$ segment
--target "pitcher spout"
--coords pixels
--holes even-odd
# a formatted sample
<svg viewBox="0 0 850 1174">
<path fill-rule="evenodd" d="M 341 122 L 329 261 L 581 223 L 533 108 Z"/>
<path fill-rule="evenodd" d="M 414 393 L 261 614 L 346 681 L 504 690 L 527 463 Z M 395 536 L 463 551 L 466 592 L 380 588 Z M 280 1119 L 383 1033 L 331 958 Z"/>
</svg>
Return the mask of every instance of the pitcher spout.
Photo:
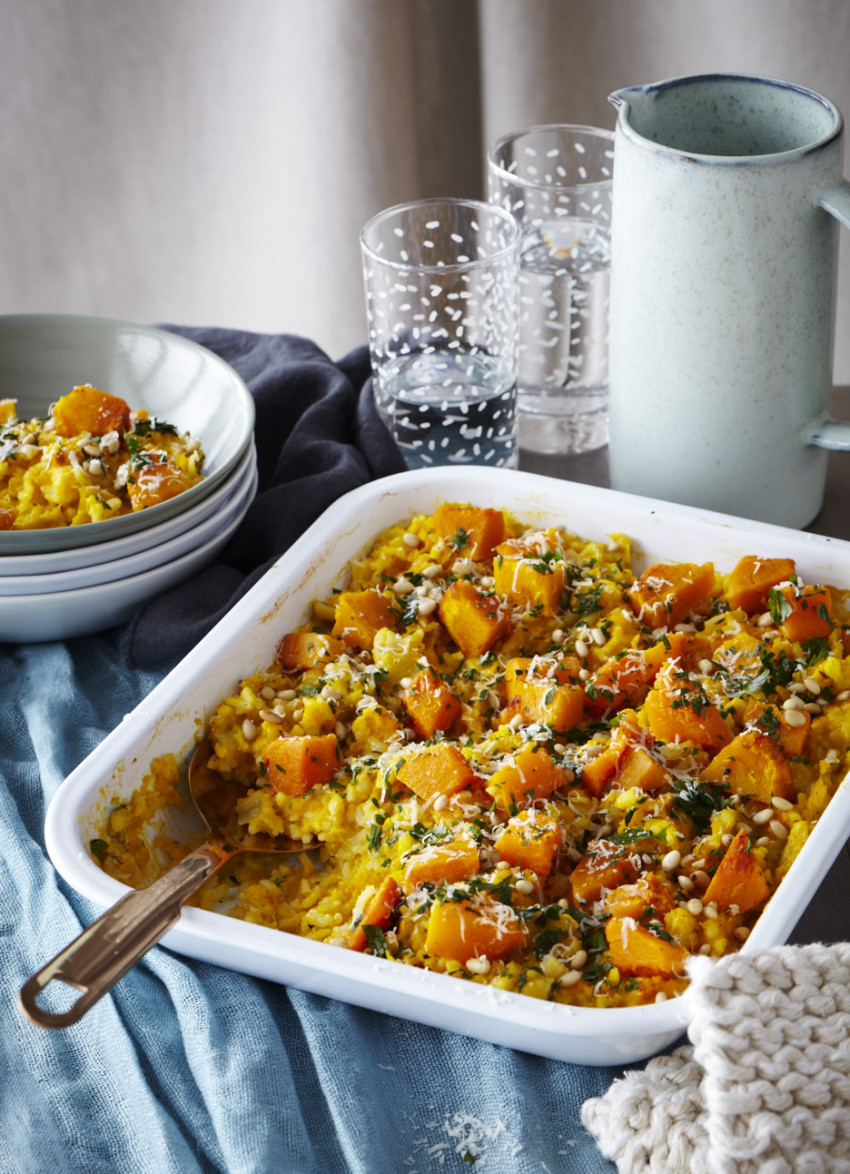
<svg viewBox="0 0 850 1174">
<path fill-rule="evenodd" d="M 633 115 L 647 112 L 652 103 L 658 88 L 657 84 L 622 88 L 611 93 L 608 98 L 609 102 L 619 111 L 619 117 L 624 123 L 629 123 Z"/>
</svg>

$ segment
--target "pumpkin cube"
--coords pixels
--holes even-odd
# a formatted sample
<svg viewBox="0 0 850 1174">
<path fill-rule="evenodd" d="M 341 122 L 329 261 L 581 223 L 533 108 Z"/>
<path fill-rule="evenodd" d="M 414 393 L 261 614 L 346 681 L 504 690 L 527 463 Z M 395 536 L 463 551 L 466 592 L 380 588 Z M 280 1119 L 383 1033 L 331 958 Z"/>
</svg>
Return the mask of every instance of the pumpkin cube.
<svg viewBox="0 0 850 1174">
<path fill-rule="evenodd" d="M 804 754 L 812 722 L 811 714 L 802 708 L 791 711 L 795 714 L 793 722 L 789 721 L 788 712 L 754 698 L 746 706 L 743 716 L 744 726 L 757 726 L 762 733 L 775 731 L 780 745 L 788 757 L 798 757 Z"/>
<path fill-rule="evenodd" d="M 789 641 L 802 643 L 814 639 L 828 637 L 832 630 L 831 605 L 830 590 L 826 587 L 810 585 L 802 588 L 790 584 L 775 590 L 784 602 L 778 601 L 774 595 L 771 610 L 782 616 L 779 626 L 781 632 Z"/>
<path fill-rule="evenodd" d="M 418 735 L 424 739 L 431 739 L 437 731 L 444 731 L 453 725 L 462 712 L 461 704 L 449 688 L 439 677 L 433 669 L 429 667 L 417 674 L 403 694 L 403 702 Z"/>
<path fill-rule="evenodd" d="M 770 891 L 761 866 L 752 851 L 748 833 L 742 828 L 734 837 L 716 870 L 703 896 L 704 903 L 715 902 L 719 908 L 727 910 L 734 905 L 743 913 L 753 909 L 768 898 Z"/>
<path fill-rule="evenodd" d="M 538 553 L 523 540 L 509 540 L 497 547 L 493 567 L 495 590 L 513 605 L 528 608 L 536 608 L 548 615 L 555 615 L 562 608 L 562 598 L 566 583 L 566 565 L 560 552 L 552 549 Z"/>
<path fill-rule="evenodd" d="M 443 505 L 433 514 L 433 525 L 438 536 L 449 542 L 460 557 L 466 557 L 478 562 L 492 560 L 494 548 L 505 540 L 506 528 L 504 514 L 497 509 L 452 505 Z"/>
<path fill-rule="evenodd" d="M 469 839 L 459 837 L 447 842 L 433 844 L 421 849 L 408 858 L 405 868 L 405 879 L 413 886 L 428 882 L 437 885 L 444 883 L 451 884 L 470 879 L 479 873 L 480 863 L 478 845 Z"/>
<path fill-rule="evenodd" d="M 794 560 L 786 558 L 760 558 L 756 556 L 743 556 L 729 575 L 725 592 L 727 601 L 732 609 L 740 609 L 751 615 L 767 611 L 770 588 L 793 578 L 797 571 Z"/>
<path fill-rule="evenodd" d="M 501 810 L 508 812 L 513 812 L 553 793 L 565 780 L 564 772 L 553 761 L 546 749 L 536 743 L 528 742 L 519 750 L 512 761 L 499 768 L 489 779 L 486 789 Z"/>
<path fill-rule="evenodd" d="M 612 917 L 630 917 L 637 921 L 646 916 L 647 910 L 651 910 L 653 917 L 663 920 L 664 916 L 675 907 L 676 900 L 672 889 L 653 873 L 642 876 L 633 884 L 624 884 L 612 890 L 605 895 L 605 912 Z"/>
<path fill-rule="evenodd" d="M 645 723 L 653 736 L 664 743 L 689 742 L 703 749 L 717 750 L 729 742 L 732 736 L 729 726 L 715 705 L 708 701 L 698 682 L 692 681 L 686 671 L 677 668 L 675 662 L 669 662 L 663 666 L 647 696 L 642 711 Z"/>
<path fill-rule="evenodd" d="M 682 658 L 688 643 L 683 633 L 672 633 L 664 639 L 645 649 L 628 649 L 612 657 L 593 674 L 585 685 L 585 707 L 591 715 L 598 718 L 627 706 L 634 707 L 643 701 L 660 668 L 665 661 Z"/>
<path fill-rule="evenodd" d="M 639 621 L 649 627 L 673 626 L 683 621 L 690 611 L 710 595 L 714 585 L 715 577 L 714 566 L 710 563 L 699 565 L 683 563 L 679 564 L 656 564 L 646 569 L 627 593 L 633 609 Z"/>
<path fill-rule="evenodd" d="M 366 905 L 362 915 L 347 939 L 348 948 L 362 952 L 367 948 L 368 942 L 364 927 L 373 926 L 382 930 L 388 928 L 397 907 L 403 895 L 403 889 L 392 876 L 386 876 Z"/>
<path fill-rule="evenodd" d="M 53 410 L 56 433 L 63 437 L 71 437 L 87 431 L 95 436 L 102 436 L 112 431 L 123 433 L 130 428 L 130 408 L 123 399 L 90 386 L 78 386 L 57 401 Z"/>
<path fill-rule="evenodd" d="M 344 592 L 337 597 L 332 635 L 341 640 L 347 647 L 367 649 L 372 647 L 376 633 L 381 629 L 394 627 L 395 617 L 389 602 L 380 591 L 373 589 L 357 592 Z"/>
<path fill-rule="evenodd" d="M 598 754 L 582 764 L 580 774 L 580 781 L 585 790 L 596 799 L 600 799 L 612 780 L 619 764 L 623 749 L 623 744 L 612 738 L 608 745 Z"/>
<path fill-rule="evenodd" d="M 440 795 L 450 796 L 473 786 L 477 777 L 456 745 L 446 742 L 441 742 L 420 750 L 405 761 L 397 776 L 400 781 L 423 800 L 429 801 Z"/>
<path fill-rule="evenodd" d="M 725 786 L 738 794 L 751 796 L 768 805 L 774 796 L 793 801 L 795 796 L 790 767 L 787 756 L 778 741 L 766 734 L 754 729 L 748 729 L 738 735 L 719 751 L 700 775 L 701 780 Z"/>
<path fill-rule="evenodd" d="M 556 731 L 567 732 L 582 720 L 584 707 L 584 692 L 581 686 L 572 683 L 564 684 L 560 683 L 563 678 L 570 681 L 570 674 L 568 670 L 554 666 L 541 665 L 539 659 L 515 658 L 508 662 L 505 673 L 506 690 L 509 712 L 505 715 L 509 718 L 516 713 L 520 714 L 525 724 L 538 722 L 549 725 Z M 538 670 L 542 667 L 548 670 L 543 676 Z"/>
<path fill-rule="evenodd" d="M 605 923 L 605 934 L 612 961 L 621 973 L 642 976 L 684 976 L 688 952 L 680 945 L 656 934 L 630 917 L 612 918 Z"/>
<path fill-rule="evenodd" d="M 649 792 L 656 791 L 670 783 L 671 775 L 649 752 L 644 746 L 629 743 L 624 748 L 615 773 L 616 780 L 623 789 L 634 788 Z"/>
<path fill-rule="evenodd" d="M 443 625 L 466 658 L 478 657 L 489 651 L 497 641 L 510 632 L 510 616 L 498 596 L 481 590 L 468 580 L 456 580 L 449 585 L 439 605 L 438 614 Z"/>
<path fill-rule="evenodd" d="M 526 933 L 517 915 L 510 906 L 499 903 L 492 898 L 480 897 L 475 901 L 448 901 L 435 903 L 430 914 L 425 944 L 426 952 L 435 956 L 455 960 L 465 964 L 473 957 L 502 958 L 513 950 L 524 945 Z"/>
<path fill-rule="evenodd" d="M 276 655 L 283 668 L 290 670 L 305 670 L 337 659 L 343 652 L 345 647 L 342 642 L 332 636 L 310 632 L 287 633 L 278 644 Z"/>
<path fill-rule="evenodd" d="M 133 511 L 138 511 L 171 499 L 191 488 L 196 481 L 186 473 L 172 460 L 156 453 L 149 453 L 144 464 L 138 467 L 132 466 L 127 482 L 127 491 Z"/>
<path fill-rule="evenodd" d="M 307 736 L 285 736 L 269 742 L 262 752 L 261 758 L 266 770 L 266 779 L 273 791 L 292 796 L 299 796 L 316 786 L 327 785 L 334 777 L 340 765 L 341 757 L 335 734 Z"/>
<path fill-rule="evenodd" d="M 579 907 L 591 904 L 599 900 L 605 890 L 614 889 L 621 885 L 636 881 L 642 871 L 641 844 L 631 845 L 626 849 L 610 841 L 600 839 L 589 842 L 585 854 L 572 871 L 570 878 L 573 900 Z M 647 843 L 651 843 L 651 837 L 647 836 Z"/>
<path fill-rule="evenodd" d="M 551 870 L 556 853 L 562 842 L 562 829 L 557 819 L 537 809 L 527 809 L 511 818 L 494 842 L 494 848 L 500 858 L 511 865 L 530 870 L 540 876 L 547 876 Z"/>
</svg>

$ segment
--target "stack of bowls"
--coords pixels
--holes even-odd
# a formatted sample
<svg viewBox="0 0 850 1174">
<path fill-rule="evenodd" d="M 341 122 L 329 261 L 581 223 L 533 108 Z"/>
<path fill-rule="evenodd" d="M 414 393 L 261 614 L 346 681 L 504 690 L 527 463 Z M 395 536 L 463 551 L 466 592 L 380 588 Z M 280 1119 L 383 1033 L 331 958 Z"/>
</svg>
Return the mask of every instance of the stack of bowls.
<svg viewBox="0 0 850 1174">
<path fill-rule="evenodd" d="M 49 407 L 78 384 L 89 384 L 123 398 L 133 411 L 143 409 L 198 441 L 204 452 L 203 479 L 183 494 L 137 512 L 93 523 L 50 529 L 0 531 L 0 641 L 39 642 L 90 634 L 126 621 L 141 604 L 204 568 L 232 537 L 254 497 L 257 479 L 253 400 L 243 381 L 230 366 L 207 349 L 168 331 L 107 319 L 61 315 L 0 315 L 0 400 L 16 399 L 19 420 L 47 416 Z"/>
</svg>

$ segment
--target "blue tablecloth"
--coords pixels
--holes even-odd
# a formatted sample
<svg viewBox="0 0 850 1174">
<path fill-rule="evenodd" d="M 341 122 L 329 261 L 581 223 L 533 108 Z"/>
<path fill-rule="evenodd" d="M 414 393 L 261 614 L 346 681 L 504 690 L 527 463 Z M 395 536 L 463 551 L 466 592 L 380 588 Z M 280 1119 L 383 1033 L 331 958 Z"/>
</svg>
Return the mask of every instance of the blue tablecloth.
<svg viewBox="0 0 850 1174">
<path fill-rule="evenodd" d="M 605 1090 L 620 1070 L 583 1068 L 542 1059 L 233 973 L 157 947 L 74 1027 L 50 1032 L 26 1023 L 14 1005 L 18 988 L 101 911 L 60 881 L 45 851 L 43 828 L 47 805 L 64 778 L 176 662 L 182 650 L 176 620 L 168 657 L 156 641 L 145 642 L 143 623 L 66 643 L 0 645 L 0 951 L 5 996 L 0 1002 L 0 1174 L 226 1174 L 423 1174 L 474 1169 L 493 1174 L 593 1174 L 613 1171 L 579 1121 L 580 1104 Z M 345 471 L 340 484 L 390 471 L 358 453 L 374 424 L 356 379 L 363 355 L 336 368 L 348 382 L 347 405 L 360 422 L 343 444 L 333 469 Z M 274 352 L 274 338 L 196 331 L 193 336 L 227 356 L 255 389 L 269 363 L 255 363 L 257 346 Z M 254 574 L 237 548 L 218 566 L 219 587 L 193 617 L 199 632 Z M 264 486 L 311 475 L 310 468 L 274 461 L 265 444 Z M 293 421 L 323 397 L 315 390 L 302 401 L 293 390 L 289 408 Z M 187 597 L 178 595 L 171 606 L 185 610 Z M 170 623 L 166 608 L 152 614 Z"/>
</svg>

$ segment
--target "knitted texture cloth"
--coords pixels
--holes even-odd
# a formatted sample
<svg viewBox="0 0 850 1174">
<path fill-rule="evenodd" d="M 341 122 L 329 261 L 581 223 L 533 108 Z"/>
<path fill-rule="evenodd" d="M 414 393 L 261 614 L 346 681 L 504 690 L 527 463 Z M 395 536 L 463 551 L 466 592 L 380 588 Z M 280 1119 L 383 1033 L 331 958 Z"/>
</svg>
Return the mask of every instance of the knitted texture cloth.
<svg viewBox="0 0 850 1174">
<path fill-rule="evenodd" d="M 619 1174 L 831 1174 L 850 1171 L 850 943 L 786 946 L 728 956 L 716 962 L 700 956 L 689 963 L 691 1019 L 688 1034 L 691 1042 L 616 1081 L 604 1096 L 584 1102 L 582 1119 L 604 1155 L 616 1163 Z"/>
</svg>

